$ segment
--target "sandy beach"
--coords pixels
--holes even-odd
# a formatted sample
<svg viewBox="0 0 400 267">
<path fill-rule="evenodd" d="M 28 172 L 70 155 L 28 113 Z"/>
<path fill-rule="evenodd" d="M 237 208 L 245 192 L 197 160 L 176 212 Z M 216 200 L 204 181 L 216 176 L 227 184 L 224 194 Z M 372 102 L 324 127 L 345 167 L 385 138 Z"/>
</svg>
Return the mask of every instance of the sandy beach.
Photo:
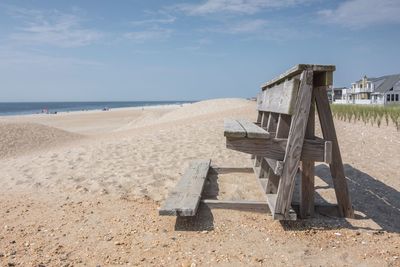
<svg viewBox="0 0 400 267">
<path fill-rule="evenodd" d="M 257 266 L 400 266 L 400 133 L 391 125 L 374 126 L 335 120 L 336 128 L 356 216 L 355 220 L 318 216 L 312 219 L 286 223 L 272 220 L 271 216 L 261 213 L 226 210 L 210 210 L 201 206 L 199 217 L 192 221 L 180 221 L 174 217 L 158 217 L 158 208 L 192 159 L 210 158 L 214 166 L 252 167 L 251 156 L 226 149 L 223 128 L 223 118 L 244 118 L 255 121 L 256 115 L 255 102 L 242 99 L 213 99 L 192 104 L 140 109 L 128 108 L 103 111 L 0 117 L 0 233 L 0 266 L 236 266 L 240 265 Z M 252 175 L 233 174 L 219 178 L 219 199 L 263 199 Z M 316 173 L 317 195 L 331 202 L 335 201 L 328 166 L 317 162 Z"/>
</svg>

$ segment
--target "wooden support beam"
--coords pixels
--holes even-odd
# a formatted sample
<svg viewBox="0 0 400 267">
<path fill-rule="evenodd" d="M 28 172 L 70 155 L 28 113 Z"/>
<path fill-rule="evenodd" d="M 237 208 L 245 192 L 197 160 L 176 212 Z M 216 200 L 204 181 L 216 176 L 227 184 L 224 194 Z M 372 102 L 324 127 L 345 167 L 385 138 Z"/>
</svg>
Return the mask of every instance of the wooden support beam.
<svg viewBox="0 0 400 267">
<path fill-rule="evenodd" d="M 206 206 L 211 209 L 225 209 L 229 210 L 252 211 L 257 211 L 270 214 L 271 212 L 268 205 L 267 201 L 253 200 L 228 200 L 206 199 L 202 199 L 201 204 Z M 334 204 L 330 204 L 315 204 L 315 213 L 323 215 L 333 216 L 337 216 L 338 212 L 338 207 Z M 292 207 L 294 211 L 299 211 L 299 203 L 292 202 Z"/>
<path fill-rule="evenodd" d="M 286 218 L 290 218 L 290 204 L 291 204 L 295 181 L 295 178 L 301 157 L 302 151 L 304 151 L 303 146 L 306 129 L 312 97 L 313 75 L 313 71 L 306 69 L 301 76 L 301 82 L 291 123 L 284 159 L 285 162 L 280 181 L 276 200 L 275 213 L 280 215 Z"/>
<path fill-rule="evenodd" d="M 283 166 L 284 165 L 283 161 L 281 161 L 273 159 L 268 158 L 264 158 L 264 159 L 268 164 L 271 169 L 275 175 L 280 176 L 282 174 Z"/>
<path fill-rule="evenodd" d="M 314 171 L 315 164 L 314 161 L 304 160 L 300 163 L 301 177 L 300 203 L 300 217 L 303 218 L 313 217 L 314 213 L 314 182 L 315 178 Z M 314 96 L 312 96 L 309 115 L 305 134 L 305 138 L 314 139 L 315 135 L 315 103 Z"/>
<path fill-rule="evenodd" d="M 287 138 L 288 136 L 289 131 L 291 122 L 291 116 L 289 115 L 283 114 L 279 114 L 278 124 L 277 125 L 276 138 Z"/>
<path fill-rule="evenodd" d="M 326 87 L 319 87 L 314 90 L 316 104 L 317 108 L 322 131 L 324 139 L 332 142 L 332 157 L 330 165 L 331 174 L 332 174 L 333 183 L 339 208 L 340 214 L 345 217 L 354 218 L 354 211 L 351 202 L 351 200 L 344 172 L 344 169 L 339 147 L 331 111 L 329 103 L 327 94 Z"/>
<path fill-rule="evenodd" d="M 237 138 L 226 138 L 226 147 L 230 149 L 242 152 L 249 154 L 253 154 L 258 156 L 265 157 L 281 161 L 284 160 L 285 152 L 285 148 L 289 139 L 280 139 L 276 138 L 266 139 L 259 139 Z M 304 150 L 300 151 L 302 160 L 311 160 L 317 162 L 324 162 L 325 156 L 325 142 L 316 140 L 309 140 L 305 139 L 303 149 Z"/>
</svg>

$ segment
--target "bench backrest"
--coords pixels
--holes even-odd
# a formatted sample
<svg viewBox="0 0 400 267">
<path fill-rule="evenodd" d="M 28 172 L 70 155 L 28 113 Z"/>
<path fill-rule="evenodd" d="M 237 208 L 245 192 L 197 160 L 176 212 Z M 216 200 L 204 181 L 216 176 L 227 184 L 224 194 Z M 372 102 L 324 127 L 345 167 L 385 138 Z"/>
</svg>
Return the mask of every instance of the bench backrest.
<svg viewBox="0 0 400 267">
<path fill-rule="evenodd" d="M 332 74 L 335 69 L 335 66 L 327 65 L 310 65 L 300 64 L 292 68 L 283 74 L 263 85 L 262 90 L 257 97 L 257 108 L 259 111 L 285 114 L 292 115 L 298 92 L 300 81 L 299 79 L 302 72 L 307 69 L 312 69 L 316 73 L 320 72 L 323 75 L 318 75 L 314 76 L 319 80 L 313 82 L 321 86 L 332 85 Z"/>
</svg>

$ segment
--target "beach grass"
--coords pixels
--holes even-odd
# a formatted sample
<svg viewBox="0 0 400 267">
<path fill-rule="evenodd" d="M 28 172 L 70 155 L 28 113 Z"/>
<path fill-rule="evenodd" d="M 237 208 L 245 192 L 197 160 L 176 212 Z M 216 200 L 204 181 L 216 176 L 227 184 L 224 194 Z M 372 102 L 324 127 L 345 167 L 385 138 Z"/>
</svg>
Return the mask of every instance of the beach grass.
<svg viewBox="0 0 400 267">
<path fill-rule="evenodd" d="M 384 122 L 387 126 L 391 122 L 395 126 L 398 132 L 400 129 L 400 105 L 388 105 L 384 106 L 372 105 L 344 105 L 334 104 L 330 106 L 334 117 L 341 120 L 350 122 L 353 121 L 361 121 L 365 123 L 363 124 L 371 123 L 371 125 L 377 125 L 379 128 Z"/>
</svg>

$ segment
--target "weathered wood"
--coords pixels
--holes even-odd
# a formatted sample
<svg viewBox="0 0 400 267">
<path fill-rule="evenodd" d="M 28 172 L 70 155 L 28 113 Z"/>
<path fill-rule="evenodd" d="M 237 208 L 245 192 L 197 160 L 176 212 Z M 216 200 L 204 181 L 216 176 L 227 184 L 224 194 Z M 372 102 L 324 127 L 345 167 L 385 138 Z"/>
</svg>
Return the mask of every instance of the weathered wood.
<svg viewBox="0 0 400 267">
<path fill-rule="evenodd" d="M 164 204 L 159 211 L 159 215 L 165 215 L 170 216 L 174 215 L 181 216 L 194 216 L 197 211 L 204 185 L 209 169 L 211 160 L 198 160 L 190 162 L 189 166 L 186 170 L 184 174 L 174 189 L 170 193 Z"/>
<path fill-rule="evenodd" d="M 267 194 L 267 202 L 272 215 L 274 220 L 295 220 L 297 219 L 297 215 L 294 211 L 292 207 L 291 208 L 289 204 L 289 208 L 288 211 L 284 214 L 277 212 L 277 207 L 276 202 L 277 204 L 278 195 L 276 194 Z"/>
<path fill-rule="evenodd" d="M 268 203 L 266 201 L 252 200 L 228 200 L 206 199 L 202 199 L 201 204 L 206 206 L 211 209 L 226 209 L 230 210 L 251 211 L 258 211 L 267 213 L 271 213 Z M 337 216 L 338 212 L 338 207 L 334 204 L 325 203 L 327 204 L 315 204 L 315 212 L 324 215 L 333 216 Z M 299 210 L 299 203 L 292 202 L 292 207 L 294 211 Z"/>
<path fill-rule="evenodd" d="M 290 115 L 283 114 L 279 114 L 278 123 L 277 125 L 276 138 L 286 138 L 288 137 L 289 129 L 290 129 L 291 117 Z"/>
<path fill-rule="evenodd" d="M 314 90 L 318 114 L 324 139 L 332 142 L 332 157 L 330 165 L 330 168 L 339 209 L 341 215 L 347 217 L 352 218 L 354 217 L 354 213 L 346 180 L 344 172 L 343 164 L 341 156 L 333 120 L 332 115 L 330 108 L 327 94 L 326 87 L 322 87 Z"/>
<path fill-rule="evenodd" d="M 242 173 L 251 173 L 254 171 L 253 168 L 247 167 L 219 167 L 211 166 L 210 168 L 216 172 L 216 173 L 220 174 L 233 173 L 231 172 Z"/>
<path fill-rule="evenodd" d="M 246 131 L 238 121 L 234 119 L 225 119 L 224 122 L 224 136 L 233 137 L 246 137 L 247 134 Z"/>
<path fill-rule="evenodd" d="M 276 194 L 278 190 L 279 185 L 280 177 L 282 173 L 283 165 L 283 161 L 279 161 L 280 165 L 278 170 L 273 171 L 271 170 L 268 174 L 268 180 L 266 188 L 266 193 L 269 193 Z M 287 138 L 289 132 L 291 120 L 291 116 L 289 115 L 283 114 L 279 114 L 279 116 L 277 124 L 276 134 L 275 138 Z M 270 162 L 274 160 L 272 159 L 265 158 L 270 166 L 276 162 Z"/>
<path fill-rule="evenodd" d="M 292 114 L 299 86 L 299 79 L 293 79 L 291 80 L 285 81 L 271 88 L 264 90 L 260 100 L 259 100 L 257 109 L 261 111 L 266 111 L 275 113 Z"/>
<path fill-rule="evenodd" d="M 200 202 L 205 205 L 206 205 L 210 208 L 217 209 L 231 209 L 236 210 L 255 211 L 259 211 L 267 213 L 270 213 L 270 211 L 266 201 L 246 200 L 220 200 L 208 199 L 204 199 Z"/>
<path fill-rule="evenodd" d="M 313 77 L 313 70 L 305 70 L 301 76 L 301 82 L 292 119 L 285 153 L 284 162 L 285 162 L 280 182 L 276 201 L 275 214 L 280 214 L 281 216 L 288 217 L 294 186 L 295 177 L 301 157 L 302 151 L 304 152 L 303 145 L 310 108 L 312 95 Z"/>
<path fill-rule="evenodd" d="M 268 180 L 266 186 L 266 190 L 265 190 L 267 194 L 276 194 L 278 190 L 280 178 L 280 176 L 276 175 L 271 169 L 268 174 Z"/>
<path fill-rule="evenodd" d="M 275 160 L 276 159 L 265 158 L 265 160 L 268 164 L 271 169 L 275 175 L 280 176 L 282 174 L 283 166 L 283 161 Z"/>
<path fill-rule="evenodd" d="M 300 165 L 301 175 L 300 205 L 300 218 L 308 218 L 314 216 L 314 179 L 314 169 L 315 165 L 314 161 L 303 160 Z M 315 101 L 313 95 L 312 98 L 308 120 L 305 134 L 305 138 L 314 139 L 315 137 Z"/>
<path fill-rule="evenodd" d="M 257 121 L 260 121 L 260 127 L 264 129 L 266 129 L 266 126 L 268 122 L 268 119 L 270 115 L 268 112 L 264 112 L 260 111 L 258 113 L 259 115 Z M 255 161 L 254 162 L 254 166 L 260 166 L 262 158 L 260 157 L 255 156 L 257 155 L 251 155 L 254 156 Z M 260 115 L 261 113 L 261 117 Z"/>
<path fill-rule="evenodd" d="M 258 156 L 265 157 L 277 160 L 282 161 L 284 160 L 285 152 L 285 148 L 287 144 L 288 139 L 280 139 L 276 138 L 266 139 L 233 138 L 226 138 L 226 147 L 230 149 L 242 152 L 249 154 L 254 154 Z M 304 140 L 303 150 L 299 152 L 301 152 L 301 160 L 311 160 L 317 162 L 324 162 L 325 156 L 325 143 L 317 140 Z"/>
<path fill-rule="evenodd" d="M 266 128 L 267 132 L 271 133 L 276 132 L 277 128 L 278 121 L 279 115 L 278 113 L 270 113 L 269 119 Z"/>
<path fill-rule="evenodd" d="M 241 120 L 225 119 L 224 122 L 224 136 L 227 137 L 237 137 L 258 138 L 270 138 L 270 134 L 267 131 L 251 122 L 245 120 Z"/>
<path fill-rule="evenodd" d="M 298 64 L 288 70 L 282 74 L 275 78 L 262 85 L 262 89 L 264 90 L 275 85 L 275 84 L 280 83 L 285 80 L 301 73 L 305 70 L 310 70 L 314 72 L 331 72 L 335 71 L 336 67 L 333 65 L 318 65 L 302 64 Z"/>
<path fill-rule="evenodd" d="M 324 148 L 325 152 L 324 157 L 325 158 L 324 161 L 326 163 L 331 163 L 332 161 L 332 142 L 330 141 L 326 141 L 325 144 L 325 150 Z"/>
<path fill-rule="evenodd" d="M 246 137 L 249 138 L 270 138 L 270 134 L 267 131 L 251 122 L 241 119 L 236 120 L 238 121 L 245 130 L 246 132 Z"/>
</svg>

